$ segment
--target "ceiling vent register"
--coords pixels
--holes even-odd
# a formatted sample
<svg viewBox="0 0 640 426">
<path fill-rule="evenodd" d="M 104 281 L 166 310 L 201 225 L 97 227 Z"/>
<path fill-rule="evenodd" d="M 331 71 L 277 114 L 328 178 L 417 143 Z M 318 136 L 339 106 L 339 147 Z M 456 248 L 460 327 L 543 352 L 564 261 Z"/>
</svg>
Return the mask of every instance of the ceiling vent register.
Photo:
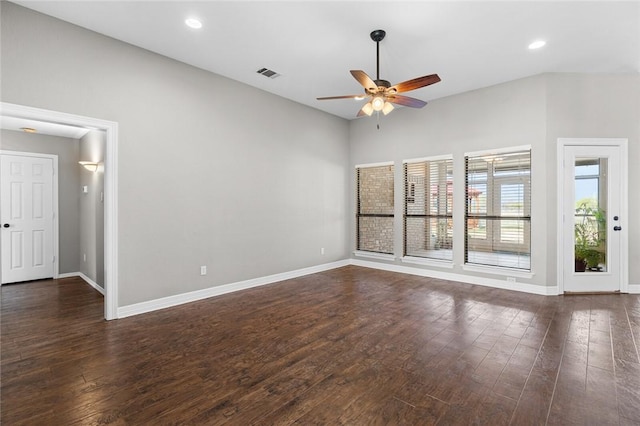
<svg viewBox="0 0 640 426">
<path fill-rule="evenodd" d="M 257 73 L 269 78 L 274 79 L 282 75 L 272 70 L 266 68 L 262 68 L 258 70 L 257 69 Z"/>
</svg>

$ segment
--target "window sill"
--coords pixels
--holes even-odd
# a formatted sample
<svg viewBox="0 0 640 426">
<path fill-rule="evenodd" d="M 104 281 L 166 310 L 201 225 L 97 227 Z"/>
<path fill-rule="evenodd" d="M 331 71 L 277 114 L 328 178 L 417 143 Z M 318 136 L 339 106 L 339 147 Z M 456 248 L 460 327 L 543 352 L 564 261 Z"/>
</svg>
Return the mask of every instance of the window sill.
<svg viewBox="0 0 640 426">
<path fill-rule="evenodd" d="M 397 260 L 393 254 L 379 253 L 374 252 L 360 251 L 357 250 L 352 253 L 356 256 L 361 257 L 370 258 L 380 260 L 393 261 Z"/>
<path fill-rule="evenodd" d="M 465 271 L 483 273 L 498 275 L 503 276 L 523 278 L 529 279 L 533 278 L 535 274 L 531 272 L 528 272 L 523 270 L 503 267 L 482 266 L 465 264 L 461 267 Z"/>
<path fill-rule="evenodd" d="M 402 263 L 407 263 L 421 265 L 452 269 L 454 265 L 452 261 L 417 257 L 410 256 L 406 256 L 401 258 Z"/>
</svg>

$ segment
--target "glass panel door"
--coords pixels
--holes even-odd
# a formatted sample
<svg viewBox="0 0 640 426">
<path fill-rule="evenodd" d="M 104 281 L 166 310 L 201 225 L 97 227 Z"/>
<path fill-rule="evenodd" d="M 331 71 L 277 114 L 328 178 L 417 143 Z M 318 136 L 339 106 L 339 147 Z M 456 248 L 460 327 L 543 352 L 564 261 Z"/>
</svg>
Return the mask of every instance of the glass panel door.
<svg viewBox="0 0 640 426">
<path fill-rule="evenodd" d="M 564 190 L 563 265 L 563 280 L 564 292 L 600 292 L 619 291 L 621 287 L 621 244 L 620 231 L 622 222 L 620 217 L 621 163 L 620 148 L 613 146 L 576 146 L 564 147 Z"/>
<path fill-rule="evenodd" d="M 606 214 L 607 206 L 607 173 L 608 159 L 593 157 L 576 157 L 574 171 L 574 195 L 575 203 L 574 226 L 574 264 L 575 272 L 607 272 L 607 218 Z"/>
</svg>

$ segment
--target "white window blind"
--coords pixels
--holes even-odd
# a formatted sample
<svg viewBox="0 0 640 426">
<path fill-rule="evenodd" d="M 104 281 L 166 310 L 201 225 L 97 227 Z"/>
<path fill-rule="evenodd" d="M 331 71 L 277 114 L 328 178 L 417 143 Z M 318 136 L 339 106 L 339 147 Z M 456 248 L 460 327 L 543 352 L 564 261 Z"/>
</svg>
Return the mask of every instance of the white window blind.
<svg viewBox="0 0 640 426">
<path fill-rule="evenodd" d="M 404 255 L 408 256 L 447 260 L 453 260 L 452 234 L 453 228 L 453 163 L 451 159 L 442 159 L 405 163 L 404 168 L 405 190 L 404 213 Z"/>
<path fill-rule="evenodd" d="M 466 168 L 465 172 L 466 178 L 465 263 L 530 270 L 531 172 L 530 150 L 517 152 L 486 155 L 467 156 L 465 160 Z"/>
<path fill-rule="evenodd" d="M 357 184 L 357 250 L 393 254 L 394 190 L 394 165 L 389 165 L 368 167 L 364 166 L 356 168 Z"/>
</svg>

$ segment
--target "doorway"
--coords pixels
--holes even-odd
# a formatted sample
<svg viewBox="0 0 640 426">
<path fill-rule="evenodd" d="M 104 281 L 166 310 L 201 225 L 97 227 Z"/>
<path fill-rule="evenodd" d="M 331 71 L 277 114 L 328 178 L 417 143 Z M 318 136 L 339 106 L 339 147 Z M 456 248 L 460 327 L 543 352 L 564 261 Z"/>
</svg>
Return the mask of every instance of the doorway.
<svg viewBox="0 0 640 426">
<path fill-rule="evenodd" d="M 559 171 L 558 176 L 559 200 L 559 245 L 560 250 L 558 270 L 560 293 L 628 292 L 627 268 L 628 264 L 628 242 L 626 237 L 627 205 L 627 139 L 559 139 L 558 148 Z"/>
<path fill-rule="evenodd" d="M 118 123 L 89 117 L 1 102 L 0 106 L 1 116 L 10 117 L 36 121 L 46 123 L 54 123 L 105 131 L 106 136 L 104 166 L 104 306 L 104 313 L 105 319 L 109 320 L 118 318 L 117 309 L 118 277 L 117 278 L 118 240 L 117 229 L 118 217 L 117 210 L 118 202 L 117 179 L 118 175 L 117 168 Z"/>
</svg>

